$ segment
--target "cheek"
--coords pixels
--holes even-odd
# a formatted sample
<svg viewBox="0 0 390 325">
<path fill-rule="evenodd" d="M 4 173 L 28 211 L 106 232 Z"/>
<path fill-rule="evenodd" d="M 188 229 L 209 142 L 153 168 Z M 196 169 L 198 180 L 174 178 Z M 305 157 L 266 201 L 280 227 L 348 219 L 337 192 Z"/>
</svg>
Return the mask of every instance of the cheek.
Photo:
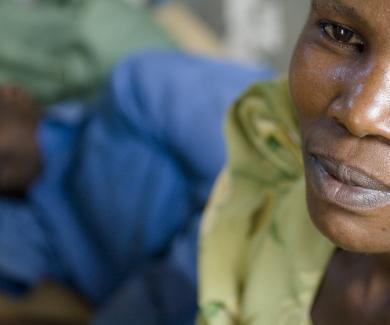
<svg viewBox="0 0 390 325">
<path fill-rule="evenodd" d="M 345 77 L 346 72 L 340 59 L 335 55 L 317 45 L 304 40 L 304 34 L 302 39 L 300 40 L 294 53 L 290 68 L 290 89 L 293 100 L 298 110 L 301 121 L 303 127 L 312 121 L 317 119 L 326 113 L 326 109 L 337 96 L 339 92 L 340 83 Z"/>
</svg>

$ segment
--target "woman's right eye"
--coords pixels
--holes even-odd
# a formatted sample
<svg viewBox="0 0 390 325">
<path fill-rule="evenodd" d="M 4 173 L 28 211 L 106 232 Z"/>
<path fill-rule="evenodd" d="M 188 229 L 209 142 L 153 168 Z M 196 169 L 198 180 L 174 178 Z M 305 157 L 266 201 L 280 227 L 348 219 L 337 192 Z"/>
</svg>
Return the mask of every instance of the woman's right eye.
<svg viewBox="0 0 390 325">
<path fill-rule="evenodd" d="M 349 28 L 335 23 L 329 22 L 320 22 L 320 26 L 324 34 L 339 45 L 343 47 L 352 47 L 356 48 L 360 52 L 362 52 L 364 48 L 364 42 L 359 34 L 358 34 Z"/>
</svg>

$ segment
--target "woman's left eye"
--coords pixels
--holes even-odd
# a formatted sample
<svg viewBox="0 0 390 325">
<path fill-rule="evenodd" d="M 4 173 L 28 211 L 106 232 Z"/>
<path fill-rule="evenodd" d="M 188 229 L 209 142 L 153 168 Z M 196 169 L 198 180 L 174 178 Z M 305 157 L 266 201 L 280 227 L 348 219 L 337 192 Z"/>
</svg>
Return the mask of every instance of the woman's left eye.
<svg viewBox="0 0 390 325">
<path fill-rule="evenodd" d="M 364 47 L 364 43 L 361 37 L 355 32 L 348 28 L 344 26 L 329 22 L 320 22 L 320 26 L 323 32 L 330 38 L 341 45 L 345 46 L 349 46 L 356 47 L 360 51 L 362 51 Z"/>
</svg>

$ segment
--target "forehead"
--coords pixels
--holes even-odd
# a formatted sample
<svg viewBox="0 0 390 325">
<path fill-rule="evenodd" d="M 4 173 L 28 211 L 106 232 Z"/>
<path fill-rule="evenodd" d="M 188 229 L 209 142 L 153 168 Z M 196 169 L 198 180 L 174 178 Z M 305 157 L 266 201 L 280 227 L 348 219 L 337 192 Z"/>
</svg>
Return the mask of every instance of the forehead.
<svg viewBox="0 0 390 325">
<path fill-rule="evenodd" d="M 390 1 L 388 0 L 312 0 L 313 5 L 330 6 L 344 6 L 351 7 L 357 10 L 362 10 L 371 8 L 375 10 L 379 9 L 378 6 L 382 6 L 379 8 L 385 9 L 389 7 Z"/>
<path fill-rule="evenodd" d="M 329 14 L 339 16 L 353 20 L 358 23 L 362 23 L 371 27 L 377 27 L 381 25 L 390 29 L 390 0 L 312 0 L 312 10 L 321 12 L 325 11 Z"/>
<path fill-rule="evenodd" d="M 318 10 L 327 10 L 334 11 L 334 13 L 342 15 L 348 15 L 352 18 L 360 17 L 366 20 L 374 21 L 381 17 L 384 18 L 389 18 L 390 12 L 390 0 L 312 0 L 312 5 L 313 9 Z"/>
</svg>

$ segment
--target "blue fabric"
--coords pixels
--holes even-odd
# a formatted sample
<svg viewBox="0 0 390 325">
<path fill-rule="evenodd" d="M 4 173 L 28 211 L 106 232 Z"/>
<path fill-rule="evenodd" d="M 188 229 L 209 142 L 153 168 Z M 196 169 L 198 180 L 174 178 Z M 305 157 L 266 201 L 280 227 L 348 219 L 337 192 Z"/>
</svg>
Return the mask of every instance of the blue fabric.
<svg viewBox="0 0 390 325">
<path fill-rule="evenodd" d="M 224 114 L 234 99 L 252 82 L 271 77 L 273 73 L 269 69 L 244 67 L 176 53 L 148 53 L 132 57 L 119 64 L 101 96 L 90 103 L 69 102 L 52 108 L 41 125 L 38 134 L 44 158 L 44 173 L 31 191 L 28 202 L 23 205 L 6 202 L 0 208 L 0 289 L 12 282 L 32 287 L 47 277 L 71 286 L 101 308 L 95 324 L 121 324 L 119 318 L 125 320 L 122 324 L 180 324 L 192 323 L 195 314 L 197 233 L 200 215 L 213 183 L 225 160 L 225 153 L 222 132 Z"/>
</svg>

